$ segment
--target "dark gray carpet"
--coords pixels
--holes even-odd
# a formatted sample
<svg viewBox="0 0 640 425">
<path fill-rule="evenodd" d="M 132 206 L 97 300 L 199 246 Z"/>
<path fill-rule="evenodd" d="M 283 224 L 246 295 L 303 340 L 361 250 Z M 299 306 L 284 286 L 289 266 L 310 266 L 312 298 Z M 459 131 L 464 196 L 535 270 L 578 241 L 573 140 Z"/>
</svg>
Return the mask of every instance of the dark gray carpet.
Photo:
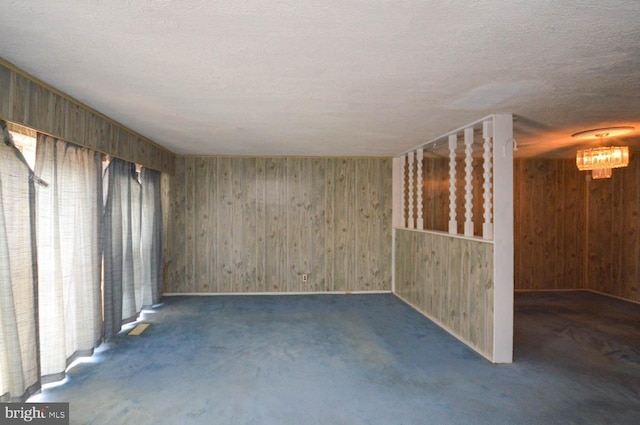
<svg viewBox="0 0 640 425">
<path fill-rule="evenodd" d="M 492 365 L 392 295 L 361 295 L 190 297 L 165 298 L 163 305 L 143 318 L 153 325 L 137 338 L 119 334 L 99 350 L 93 363 L 84 363 L 72 368 L 64 385 L 48 389 L 30 401 L 70 401 L 71 424 L 534 424 L 631 424 L 640 418 L 640 343 L 638 329 L 640 306 L 583 293 L 516 294 L 516 362 L 511 365 Z"/>
</svg>

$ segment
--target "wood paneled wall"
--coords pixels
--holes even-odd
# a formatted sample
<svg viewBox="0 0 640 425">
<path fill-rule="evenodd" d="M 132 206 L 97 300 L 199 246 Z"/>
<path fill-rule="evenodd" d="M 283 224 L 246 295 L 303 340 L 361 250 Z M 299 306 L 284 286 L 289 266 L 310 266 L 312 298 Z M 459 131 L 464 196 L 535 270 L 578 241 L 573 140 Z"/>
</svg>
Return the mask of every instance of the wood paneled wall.
<svg viewBox="0 0 640 425">
<path fill-rule="evenodd" d="M 587 288 L 634 301 L 640 302 L 640 153 L 631 153 L 630 166 L 613 170 L 612 179 L 594 180 L 588 183 L 588 209 L 587 232 L 588 236 L 587 253 Z"/>
<path fill-rule="evenodd" d="M 574 160 L 546 159 L 519 159 L 514 162 L 514 262 L 515 266 L 514 289 L 576 289 L 585 288 L 585 251 L 586 187 L 585 174 L 578 171 Z"/>
<path fill-rule="evenodd" d="M 395 293 L 400 297 L 490 360 L 493 356 L 493 244 L 486 242 L 416 231 L 396 229 L 395 248 Z"/>
<path fill-rule="evenodd" d="M 64 140 L 143 165 L 149 168 L 173 174 L 175 157 L 172 153 L 64 94 L 48 86 L 9 63 L 0 59 L 0 118 L 22 125 Z"/>
<path fill-rule="evenodd" d="M 218 293 L 363 291 L 391 289 L 391 159 L 300 158 L 179 157 L 176 162 L 176 175 L 171 179 L 170 246 L 166 252 L 166 265 L 165 293 Z M 302 282 L 302 274 L 308 274 L 308 282 Z"/>
<path fill-rule="evenodd" d="M 515 288 L 523 290 L 540 289 L 589 289 L 635 301 L 640 301 L 640 155 L 632 155 L 629 167 L 614 170 L 612 179 L 586 181 L 587 173 L 578 171 L 574 160 L 526 159 L 516 160 L 514 169 L 515 187 L 514 209 L 515 217 Z"/>
</svg>

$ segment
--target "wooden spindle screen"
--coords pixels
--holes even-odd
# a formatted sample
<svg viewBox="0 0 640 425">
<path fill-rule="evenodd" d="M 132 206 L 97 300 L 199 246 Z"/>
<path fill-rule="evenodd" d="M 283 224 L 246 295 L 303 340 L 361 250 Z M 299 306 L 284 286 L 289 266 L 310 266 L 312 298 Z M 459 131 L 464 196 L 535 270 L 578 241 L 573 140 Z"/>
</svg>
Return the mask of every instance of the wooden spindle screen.
<svg viewBox="0 0 640 425">
<path fill-rule="evenodd" d="M 492 152 L 493 148 L 492 119 L 486 119 L 444 136 L 446 143 L 436 141 L 412 150 L 398 158 L 402 176 L 402 189 L 400 196 L 401 216 L 395 226 L 409 229 L 443 231 L 455 235 L 463 235 L 467 237 L 481 237 L 487 240 L 493 240 L 493 175 Z M 434 153 L 434 147 L 440 149 Z M 434 202 L 442 204 L 433 206 Z"/>
</svg>

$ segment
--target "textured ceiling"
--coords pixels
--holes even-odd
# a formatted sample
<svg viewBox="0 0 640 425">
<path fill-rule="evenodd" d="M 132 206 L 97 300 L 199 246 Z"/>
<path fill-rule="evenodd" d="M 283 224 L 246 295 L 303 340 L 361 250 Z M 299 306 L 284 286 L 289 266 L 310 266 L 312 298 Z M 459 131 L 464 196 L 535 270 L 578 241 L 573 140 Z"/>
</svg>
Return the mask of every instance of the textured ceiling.
<svg viewBox="0 0 640 425">
<path fill-rule="evenodd" d="M 599 126 L 633 125 L 635 132 L 613 143 L 630 142 L 634 151 L 640 149 L 640 0 L 588 0 L 568 2 L 545 0 L 426 1 L 272 0 L 215 1 L 205 0 L 68 0 L 54 1 L 2 0 L 0 7 L 0 56 L 31 74 L 179 154 L 264 155 L 320 155 L 391 156 L 425 142 L 449 130 L 495 112 L 514 113 L 519 156 L 573 156 L 579 142 L 570 138 L 571 133 Z"/>
</svg>

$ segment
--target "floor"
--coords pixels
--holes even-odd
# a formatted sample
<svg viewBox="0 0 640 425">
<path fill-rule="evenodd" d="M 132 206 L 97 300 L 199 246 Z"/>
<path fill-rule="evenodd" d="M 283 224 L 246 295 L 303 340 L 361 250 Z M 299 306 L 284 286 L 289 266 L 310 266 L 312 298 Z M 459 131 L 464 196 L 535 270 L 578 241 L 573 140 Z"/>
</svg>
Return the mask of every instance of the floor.
<svg viewBox="0 0 640 425">
<path fill-rule="evenodd" d="M 640 306 L 582 292 L 572 293 L 516 293 L 515 364 L 492 365 L 391 294 L 282 296 L 166 297 L 163 305 L 143 315 L 152 325 L 139 337 L 120 334 L 99 349 L 90 362 L 80 363 L 70 370 L 64 384 L 47 389 L 29 401 L 70 401 L 71 423 L 76 424 L 502 424 L 635 424 L 640 414 Z"/>
</svg>

